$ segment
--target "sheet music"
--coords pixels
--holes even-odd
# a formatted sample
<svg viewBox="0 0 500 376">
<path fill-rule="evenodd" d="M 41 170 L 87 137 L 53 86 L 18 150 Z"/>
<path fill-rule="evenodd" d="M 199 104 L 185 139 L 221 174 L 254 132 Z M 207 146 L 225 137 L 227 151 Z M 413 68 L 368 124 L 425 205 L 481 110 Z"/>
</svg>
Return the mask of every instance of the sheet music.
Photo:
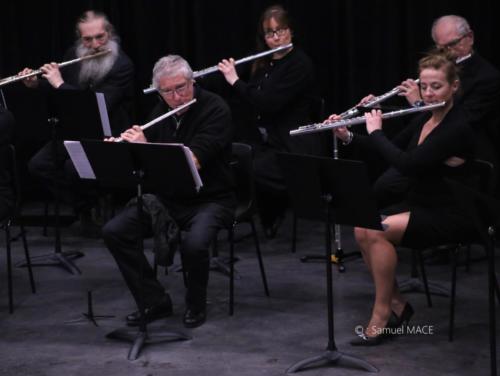
<svg viewBox="0 0 500 376">
<path fill-rule="evenodd" d="M 153 143 L 156 144 L 165 145 L 178 146 L 182 146 L 186 157 L 186 161 L 187 161 L 190 168 L 191 174 L 193 178 L 197 193 L 203 187 L 203 183 L 199 174 L 198 170 L 192 157 L 192 153 L 190 149 L 183 144 L 181 143 Z"/>
<path fill-rule="evenodd" d="M 192 157 L 192 153 L 189 147 L 183 146 L 184 151 L 194 180 L 197 192 L 199 192 L 199 191 L 203 185 L 201 178 L 199 174 L 194 161 Z"/>
<path fill-rule="evenodd" d="M 80 142 L 78 141 L 64 141 L 64 145 L 78 173 L 81 179 L 96 179 L 95 174 L 91 166 L 87 156 Z"/>
<path fill-rule="evenodd" d="M 104 94 L 102 93 L 96 92 L 97 103 L 98 105 L 101 122 L 102 127 L 103 131 L 105 137 L 110 137 L 112 136 L 108 113 Z"/>
</svg>

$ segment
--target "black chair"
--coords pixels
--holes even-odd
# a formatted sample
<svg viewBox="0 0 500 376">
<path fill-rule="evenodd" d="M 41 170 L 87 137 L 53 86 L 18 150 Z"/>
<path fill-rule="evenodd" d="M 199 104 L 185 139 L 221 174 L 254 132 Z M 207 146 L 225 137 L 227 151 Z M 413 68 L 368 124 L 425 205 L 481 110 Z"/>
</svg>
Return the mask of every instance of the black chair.
<svg viewBox="0 0 500 376">
<path fill-rule="evenodd" d="M 425 292 L 428 306 L 432 307 L 431 293 L 444 296 L 450 296 L 449 319 L 449 330 L 448 335 L 449 341 L 453 341 L 454 329 L 456 290 L 457 262 L 460 250 L 466 246 L 469 250 L 472 243 L 481 243 L 480 239 L 474 242 L 463 242 L 444 244 L 437 247 L 437 250 L 441 249 L 446 252 L 450 252 L 451 276 L 451 289 L 449 290 L 437 284 L 428 281 L 422 253 L 425 249 L 412 249 L 412 277 L 410 281 L 413 283 L 413 287 L 421 288 Z M 494 183 L 493 179 L 494 175 L 494 166 L 489 162 L 477 159 L 468 162 L 470 169 L 476 180 L 475 183 L 481 193 L 489 195 L 493 194 Z M 422 281 L 418 280 L 418 273 L 417 264 L 420 269 Z M 400 289 L 404 292 L 406 290 Z"/>
<path fill-rule="evenodd" d="M 14 197 L 14 204 L 13 208 L 6 218 L 2 218 L 0 222 L 0 226 L 5 232 L 7 259 L 8 296 L 9 302 L 9 313 L 13 313 L 14 308 L 13 297 L 12 265 L 11 248 L 11 244 L 14 239 L 11 233 L 11 227 L 16 224 L 20 230 L 20 236 L 23 243 L 26 261 L 28 267 L 31 289 L 34 294 L 36 291 L 31 265 L 31 261 L 26 238 L 26 234 L 21 215 L 21 208 L 22 204 L 18 170 L 17 166 L 15 146 L 11 145 L 7 145 L 0 148 L 0 160 L 6 165 L 2 167 L 9 173 L 10 179 L 10 184 Z"/>
<path fill-rule="evenodd" d="M 258 238 L 254 218 L 257 211 L 255 196 L 255 186 L 253 170 L 253 151 L 251 146 L 243 143 L 232 143 L 232 159 L 231 163 L 235 179 L 236 184 L 237 206 L 235 212 L 235 218 L 232 224 L 228 228 L 228 239 L 230 247 L 229 264 L 230 269 L 229 304 L 229 314 L 233 316 L 234 310 L 234 263 L 235 259 L 234 252 L 234 230 L 237 225 L 241 223 L 249 223 L 251 227 L 263 285 L 266 296 L 270 296 Z"/>
<path fill-rule="evenodd" d="M 490 375 L 497 375 L 497 364 L 496 325 L 495 290 L 498 299 L 500 302 L 500 289 L 497 276 L 495 270 L 495 232 L 499 222 L 500 208 L 500 201 L 491 194 L 493 192 L 486 193 L 475 190 L 453 181 L 448 181 L 454 195 L 464 211 L 469 217 L 471 223 L 475 228 L 477 232 L 477 237 L 476 242 L 483 246 L 487 256 L 487 273 L 488 287 L 487 291 L 488 301 L 489 330 L 490 364 Z M 449 336 L 450 342 L 453 338 L 453 328 L 454 306 L 456 278 L 456 260 L 452 260 L 453 271 L 452 276 L 452 290 L 451 295 L 453 304 L 450 307 L 450 329 Z M 494 168 L 486 165 L 483 168 L 484 173 L 493 187 Z"/>
<path fill-rule="evenodd" d="M 489 196 L 492 196 L 494 188 L 494 166 L 489 162 L 481 160 L 475 160 L 472 167 L 477 174 L 479 180 L 478 185 L 482 193 Z M 453 341 L 454 331 L 455 306 L 456 292 L 457 263 L 458 253 L 461 247 L 456 247 L 452 249 L 451 256 L 452 277 L 451 278 L 450 308 L 449 325 L 449 341 Z M 491 223 L 487 224 L 489 240 L 494 244 L 494 229 Z M 475 242 L 483 245 L 485 249 L 485 253 L 488 254 L 488 244 L 483 244 L 484 240 L 479 236 Z M 498 280 L 495 279 L 495 285 L 498 299 L 500 303 L 500 296 L 498 284 Z M 467 248 L 467 253 L 470 254 L 470 243 Z M 494 248 L 492 248 L 492 252 L 494 252 Z"/>
<path fill-rule="evenodd" d="M 234 243 L 235 245 L 234 232 L 235 228 L 238 224 L 245 223 L 250 224 L 252 230 L 251 235 L 254 240 L 263 285 L 266 296 L 270 296 L 267 280 L 254 218 L 257 211 L 255 195 L 255 186 L 253 170 L 253 151 L 250 145 L 242 143 L 232 143 L 232 152 L 231 165 L 236 185 L 236 192 L 237 204 L 235 212 L 234 220 L 226 230 L 228 231 L 228 239 L 230 251 L 229 258 L 225 260 L 219 257 L 217 246 L 217 238 L 214 239 L 211 262 L 211 269 L 215 269 L 220 271 L 229 276 L 229 315 L 233 315 L 234 311 L 234 283 L 235 275 L 234 264 L 236 260 L 234 253 Z M 181 252 L 181 266 L 173 269 L 176 271 L 182 271 L 184 283 L 186 287 L 186 276 Z M 154 268 L 155 275 L 157 272 L 157 263 L 155 257 Z M 179 245 L 181 241 L 181 233 L 179 233 Z"/>
</svg>

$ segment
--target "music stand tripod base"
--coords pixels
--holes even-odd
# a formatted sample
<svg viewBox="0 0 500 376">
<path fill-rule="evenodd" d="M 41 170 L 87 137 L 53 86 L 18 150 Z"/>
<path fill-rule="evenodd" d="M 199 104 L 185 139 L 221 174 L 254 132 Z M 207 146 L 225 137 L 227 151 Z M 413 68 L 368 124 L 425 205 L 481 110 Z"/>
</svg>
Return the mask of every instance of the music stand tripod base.
<svg viewBox="0 0 500 376">
<path fill-rule="evenodd" d="M 357 368 L 370 372 L 376 373 L 380 371 L 375 367 L 369 363 L 361 359 L 354 356 L 342 353 L 336 350 L 329 350 L 318 356 L 311 357 L 298 362 L 287 369 L 286 373 L 293 373 L 307 368 L 312 367 L 317 363 L 320 365 L 327 363 L 337 364 L 343 366 Z"/>
<path fill-rule="evenodd" d="M 419 278 L 413 277 L 403 281 L 399 285 L 399 289 L 401 292 L 408 293 L 414 292 L 421 293 L 425 293 L 425 285 Z M 438 296 L 449 297 L 451 292 L 446 288 L 436 283 L 429 281 L 428 284 L 430 294 Z"/>
<path fill-rule="evenodd" d="M 66 321 L 65 324 L 72 324 L 89 321 L 91 322 L 97 327 L 98 325 L 96 320 L 99 319 L 104 319 L 113 318 L 116 316 L 112 315 L 95 315 L 94 313 L 93 306 L 92 291 L 90 290 L 88 291 L 87 292 L 87 311 L 86 313 L 82 313 L 83 317 L 77 319 Z"/>
<path fill-rule="evenodd" d="M 154 333 L 149 333 L 146 331 L 137 330 L 132 328 L 121 328 L 107 334 L 105 338 L 129 342 L 133 342 L 128 354 L 127 359 L 132 361 L 137 359 L 141 350 L 145 345 L 166 342 L 180 341 L 187 340 L 191 340 L 192 338 L 184 333 L 172 331 L 160 331 L 155 329 Z"/>
<path fill-rule="evenodd" d="M 60 266 L 72 274 L 76 275 L 81 274 L 81 270 L 71 261 L 84 256 L 84 253 L 77 251 L 65 251 L 63 252 L 55 252 L 50 254 L 42 255 L 35 256 L 31 258 L 31 266 Z M 28 264 L 24 261 L 16 264 L 17 267 L 26 267 Z"/>
</svg>

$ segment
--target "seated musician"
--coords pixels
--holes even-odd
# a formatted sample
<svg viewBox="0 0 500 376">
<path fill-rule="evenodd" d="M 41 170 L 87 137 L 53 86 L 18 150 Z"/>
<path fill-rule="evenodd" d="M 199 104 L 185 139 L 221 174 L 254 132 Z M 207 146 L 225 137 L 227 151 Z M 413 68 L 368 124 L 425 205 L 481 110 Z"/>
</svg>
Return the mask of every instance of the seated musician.
<svg viewBox="0 0 500 376">
<path fill-rule="evenodd" d="M 381 231 L 355 227 L 355 237 L 375 284 L 375 300 L 370 319 L 364 331 L 350 344 L 360 346 L 380 344 L 386 336 L 383 329 L 408 322 L 413 313 L 412 307 L 399 292 L 395 276 L 397 261 L 396 246 L 424 247 L 467 239 L 475 233 L 466 216 L 462 213 L 444 181 L 447 177 L 463 180 L 467 179 L 466 161 L 474 156 L 475 150 L 474 132 L 467 123 L 460 107 L 454 105 L 454 95 L 459 87 L 457 69 L 453 61 L 443 54 L 435 53 L 422 58 L 419 62 L 420 91 L 425 104 L 430 104 L 445 101 L 445 105 L 415 117 L 407 127 L 391 141 L 383 134 L 381 111 L 375 109 L 365 114 L 368 136 L 355 135 L 345 128 L 335 129 L 334 134 L 346 144 L 357 145 L 370 148 L 409 180 L 409 190 L 404 200 L 382 211 L 387 216 L 383 222 L 385 229 Z M 332 115 L 329 120 L 337 120 L 340 116 Z"/>
<path fill-rule="evenodd" d="M 102 51 L 111 50 L 107 54 L 65 67 L 61 71 L 56 63 L 45 64 L 41 69 L 44 80 L 39 80 L 35 75 L 22 81 L 26 86 L 32 88 L 39 87 L 58 90 L 89 90 L 103 93 L 105 98 L 113 134 L 118 134 L 132 123 L 132 109 L 134 68 L 132 62 L 119 46 L 119 39 L 112 25 L 105 14 L 94 11 L 88 11 L 83 13 L 77 21 L 76 28 L 77 40 L 75 45 L 67 51 L 64 57 L 65 61 L 94 54 Z M 86 186 L 82 185 L 62 143 L 57 142 L 57 160 L 54 159 L 53 144 L 50 142 L 45 145 L 33 156 L 28 165 L 29 172 L 43 182 L 51 192 L 59 194 L 60 199 L 74 206 L 82 221 L 88 221 L 91 208 L 95 201 L 95 197 L 89 197 Z M 32 69 L 26 68 L 20 74 L 29 74 Z"/>
<path fill-rule="evenodd" d="M 181 56 L 170 55 L 160 59 L 153 68 L 153 85 L 158 91 L 163 99 L 152 112 L 152 117 L 156 117 L 196 98 L 196 103 L 179 112 L 181 114 L 166 119 L 144 131 L 138 126 L 134 126 L 121 134 L 122 139 L 129 142 L 158 142 L 181 143 L 190 148 L 194 162 L 199 170 L 203 186 L 197 195 L 172 196 L 161 192 L 155 192 L 161 202 L 183 232 L 180 250 L 187 275 L 186 309 L 182 320 L 186 327 L 196 327 L 204 323 L 206 318 L 206 298 L 209 273 L 209 247 L 219 229 L 228 226 L 233 219 L 235 202 L 231 172 L 229 164 L 231 148 L 232 127 L 230 111 L 227 105 L 219 96 L 195 86 L 192 71 L 189 65 Z M 114 257 L 123 276 L 135 300 L 139 304 L 141 300 L 141 292 L 144 291 L 145 321 L 149 322 L 171 315 L 172 311 L 171 299 L 155 276 L 143 253 L 139 252 L 136 245 L 140 234 L 137 221 L 137 211 L 135 207 L 128 207 L 103 226 L 104 241 Z M 138 325 L 140 321 L 140 312 L 134 312 L 126 317 L 128 325 Z M 146 235 L 150 235 L 152 231 L 151 220 L 144 217 L 143 230 Z M 145 266 L 143 285 L 139 277 L 139 266 L 143 262 Z"/>
<path fill-rule="evenodd" d="M 494 164 L 497 168 L 500 161 L 500 157 L 497 146 L 500 141 L 499 127 L 500 123 L 500 73 L 498 69 L 480 55 L 474 47 L 475 35 L 468 22 L 465 18 L 455 15 L 445 15 L 434 20 L 431 30 L 431 35 L 436 48 L 446 51 L 455 61 L 459 69 L 460 89 L 454 96 L 455 103 L 461 106 L 469 124 L 476 132 L 477 156 Z M 397 171 L 390 168 L 385 174 L 385 178 L 379 180 L 376 191 L 389 189 L 392 196 L 407 189 L 407 184 Z M 404 96 L 410 104 L 415 105 L 422 101 L 418 85 L 412 78 L 401 82 L 399 95 Z M 444 252 L 440 252 L 440 257 L 448 255 Z M 385 196 L 386 200 L 392 198 Z"/>
<path fill-rule="evenodd" d="M 303 50 L 295 46 L 291 48 L 277 52 L 269 57 L 258 59 L 253 63 L 251 79 L 247 82 L 240 78 L 235 68 L 234 59 L 224 59 L 218 65 L 226 80 L 238 96 L 251 106 L 253 113 L 252 129 L 259 133 L 258 141 L 254 143 L 254 165 L 257 199 L 260 218 L 266 236 L 270 238 L 274 237 L 283 219 L 288 202 L 284 178 L 276 158 L 276 152 L 284 152 L 317 154 L 319 149 L 319 140 L 315 134 L 300 138 L 291 138 L 289 132 L 298 124 L 310 122 L 312 101 L 315 94 L 315 84 L 313 64 Z M 258 50 L 271 49 L 290 44 L 294 36 L 294 28 L 288 12 L 279 4 L 267 8 L 261 15 L 258 26 L 257 46 Z M 249 130 L 245 130 L 249 134 L 253 133 Z"/>
</svg>

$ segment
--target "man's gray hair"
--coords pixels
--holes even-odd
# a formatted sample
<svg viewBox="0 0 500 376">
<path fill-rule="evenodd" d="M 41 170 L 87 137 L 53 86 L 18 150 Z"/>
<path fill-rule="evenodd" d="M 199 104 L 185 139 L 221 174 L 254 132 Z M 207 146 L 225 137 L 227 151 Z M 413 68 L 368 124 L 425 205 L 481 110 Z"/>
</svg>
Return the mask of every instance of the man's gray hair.
<svg viewBox="0 0 500 376">
<path fill-rule="evenodd" d="M 434 41 L 436 40 L 435 35 L 435 29 L 437 25 L 441 22 L 452 22 L 454 25 L 459 36 L 463 36 L 471 31 L 470 25 L 466 19 L 460 16 L 456 15 L 446 15 L 440 17 L 434 21 L 431 30 L 431 36 Z"/>
<path fill-rule="evenodd" d="M 170 77 L 179 75 L 183 75 L 187 80 L 191 80 L 193 77 L 193 72 L 189 64 L 185 59 L 178 55 L 167 55 L 167 56 L 160 58 L 156 63 L 153 69 L 152 86 L 157 89 L 159 89 L 159 82 L 161 78 L 166 76 Z"/>
</svg>

